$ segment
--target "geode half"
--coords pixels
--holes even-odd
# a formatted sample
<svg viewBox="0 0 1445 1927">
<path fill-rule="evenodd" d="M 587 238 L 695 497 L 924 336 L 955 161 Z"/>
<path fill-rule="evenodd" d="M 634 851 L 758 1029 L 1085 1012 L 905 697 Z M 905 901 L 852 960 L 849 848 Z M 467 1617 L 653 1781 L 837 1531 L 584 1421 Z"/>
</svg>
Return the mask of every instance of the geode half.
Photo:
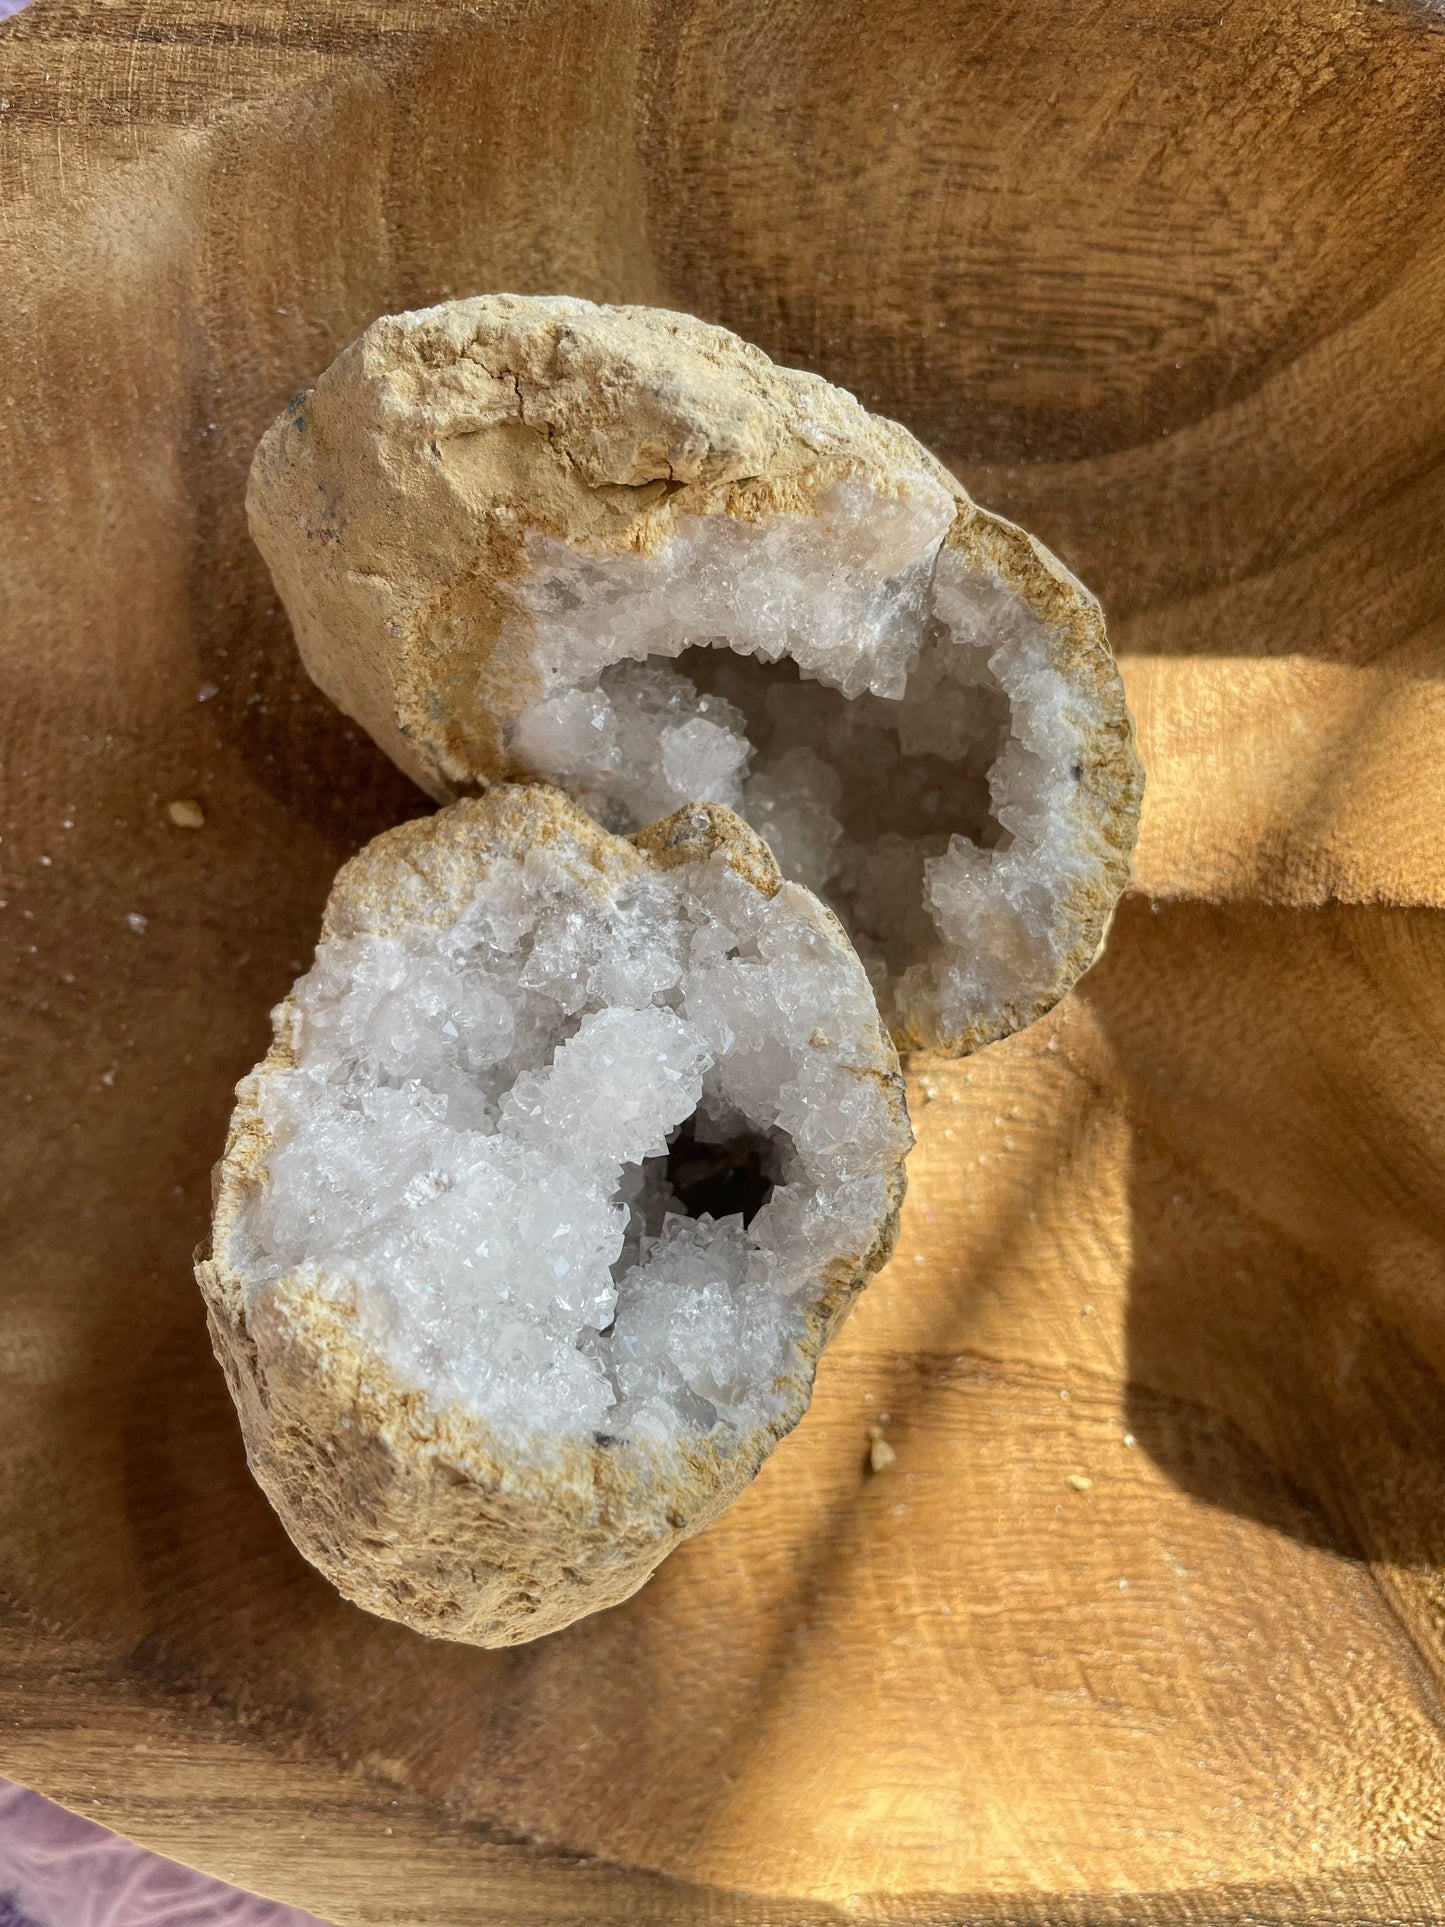
<svg viewBox="0 0 1445 1927">
<path fill-rule="evenodd" d="M 276 1012 L 272 1052 L 242 1084 L 217 1182 L 211 1246 L 197 1270 L 254 1472 L 300 1549 L 349 1599 L 424 1632 L 489 1646 L 533 1638 L 632 1594 L 673 1546 L 718 1515 L 807 1408 L 818 1353 L 893 1244 L 910 1136 L 897 1062 L 860 963 L 832 912 L 780 873 L 757 833 L 720 805 L 692 804 L 629 841 L 612 836 L 556 790 L 504 785 L 381 835 L 338 875 L 312 968 Z"/>
<path fill-rule="evenodd" d="M 1142 783 L 1123 695 L 1096 601 L 1031 535 L 980 508 L 915 438 L 816 376 L 778 366 L 729 331 L 663 310 L 497 294 L 377 320 L 272 427 L 257 450 L 248 499 L 249 514 L 314 679 L 432 794 L 443 800 L 505 778 L 542 777 L 567 789 L 609 830 L 628 833 L 693 800 L 737 809 L 766 837 L 784 870 L 826 896 L 851 932 L 898 1044 L 966 1051 L 1032 1021 L 1064 993 L 1096 954 L 1127 876 Z"/>
</svg>

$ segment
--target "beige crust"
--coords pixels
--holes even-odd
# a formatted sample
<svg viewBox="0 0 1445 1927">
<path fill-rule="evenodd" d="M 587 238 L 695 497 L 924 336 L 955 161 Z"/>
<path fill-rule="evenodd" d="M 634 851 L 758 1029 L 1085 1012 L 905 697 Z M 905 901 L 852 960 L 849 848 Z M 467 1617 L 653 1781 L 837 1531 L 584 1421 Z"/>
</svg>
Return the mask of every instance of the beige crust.
<svg viewBox="0 0 1445 1927">
<path fill-rule="evenodd" d="M 704 1440 L 670 1458 L 640 1443 L 566 1447 L 542 1465 L 524 1464 L 475 1414 L 399 1386 L 385 1360 L 358 1340 L 344 1279 L 282 1280 L 246 1307 L 242 1279 L 225 1257 L 239 1211 L 265 1176 L 269 1146 L 258 1108 L 261 1080 L 292 1062 L 295 1010 L 289 999 L 275 1013 L 276 1040 L 264 1063 L 241 1083 L 224 1155 L 216 1173 L 212 1243 L 197 1263 L 214 1345 L 239 1413 L 251 1467 L 301 1551 L 353 1602 L 422 1632 L 489 1647 L 526 1641 L 630 1596 L 676 1544 L 712 1521 L 739 1493 L 809 1405 L 815 1362 L 857 1294 L 892 1251 L 904 1186 L 902 1156 L 889 1174 L 888 1206 L 867 1249 L 834 1265 L 820 1283 L 782 1416 L 721 1454 Z M 833 915 L 794 885 L 783 885 L 764 843 L 736 817 L 714 806 L 692 806 L 630 841 L 609 836 L 555 790 L 501 785 L 484 796 L 383 834 L 341 870 L 327 905 L 322 937 L 348 930 L 384 930 L 414 919 L 445 920 L 495 853 L 519 855 L 538 842 L 564 837 L 575 854 L 578 891 L 603 872 L 671 865 L 720 852 L 738 874 L 768 896 L 787 887 L 837 947 L 847 942 Z M 894 1052 L 881 1027 L 862 1042 L 863 1060 L 903 1115 L 903 1092 Z"/>
<path fill-rule="evenodd" d="M 1063 908 L 1059 968 L 1046 989 L 951 1038 L 899 1034 L 898 1044 L 965 1051 L 1030 1021 L 1057 1001 L 1097 953 L 1128 875 L 1143 782 L 1129 717 L 1097 602 L 1041 543 L 974 504 L 957 481 L 900 425 L 870 414 L 848 393 L 807 372 L 780 367 L 732 333 L 685 315 L 643 307 L 599 307 L 574 299 L 490 295 L 378 320 L 270 428 L 256 452 L 247 500 L 252 531 L 274 574 L 311 676 L 425 788 L 441 800 L 510 776 L 502 733 L 542 691 L 506 584 L 524 573 L 523 539 L 537 529 L 600 554 L 657 550 L 685 515 L 812 511 L 820 492 L 847 476 L 861 478 L 886 494 L 947 490 L 957 507 L 947 544 L 1019 593 L 1048 626 L 1056 665 L 1094 720 L 1078 794 L 1080 836 L 1088 845 L 1092 877 Z M 879 829 L 887 828 L 888 796 L 876 797 Z"/>
</svg>

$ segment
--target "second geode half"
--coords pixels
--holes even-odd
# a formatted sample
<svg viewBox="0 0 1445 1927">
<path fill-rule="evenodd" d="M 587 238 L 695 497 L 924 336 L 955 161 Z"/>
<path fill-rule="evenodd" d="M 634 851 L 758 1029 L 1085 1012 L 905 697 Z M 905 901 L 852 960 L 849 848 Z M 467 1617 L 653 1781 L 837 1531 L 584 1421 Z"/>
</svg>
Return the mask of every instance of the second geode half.
<svg viewBox="0 0 1445 1927">
<path fill-rule="evenodd" d="M 270 429 L 253 464 L 248 510 L 314 679 L 432 794 L 443 799 L 499 780 L 540 776 L 567 789 L 613 832 L 630 832 L 695 799 L 738 809 L 770 842 L 782 867 L 836 906 L 867 966 L 898 1044 L 965 1051 L 1021 1026 L 1051 1007 L 1095 956 L 1127 876 L 1142 784 L 1127 709 L 1096 601 L 1034 537 L 981 509 L 914 437 L 816 376 L 781 367 L 728 331 L 664 310 L 496 294 L 377 320 Z"/>
<path fill-rule="evenodd" d="M 910 1137 L 898 1067 L 863 972 L 833 915 L 778 870 L 757 834 L 720 806 L 689 806 L 631 840 L 612 837 L 556 790 L 503 786 L 382 834 L 342 869 L 330 896 L 314 964 L 276 1011 L 273 1049 L 242 1085 L 216 1182 L 212 1241 L 197 1270 L 253 1470 L 299 1548 L 352 1601 L 422 1632 L 491 1647 L 531 1639 L 630 1596 L 677 1543 L 719 1516 L 808 1406 L 818 1355 L 893 1246 Z"/>
</svg>

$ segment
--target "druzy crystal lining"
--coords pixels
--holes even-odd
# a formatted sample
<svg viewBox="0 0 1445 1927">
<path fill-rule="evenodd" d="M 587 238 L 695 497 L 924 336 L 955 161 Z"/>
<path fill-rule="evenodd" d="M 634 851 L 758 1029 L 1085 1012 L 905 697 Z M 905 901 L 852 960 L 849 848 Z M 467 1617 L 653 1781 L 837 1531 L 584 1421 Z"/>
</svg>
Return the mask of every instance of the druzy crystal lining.
<svg viewBox="0 0 1445 1927">
<path fill-rule="evenodd" d="M 228 1253 L 250 1296 L 318 1276 L 355 1295 L 359 1328 L 407 1383 L 469 1406 L 521 1447 L 561 1438 L 728 1436 L 775 1417 L 807 1315 L 832 1264 L 857 1255 L 886 1211 L 884 1174 L 908 1136 L 876 1068 L 877 1015 L 857 959 L 819 930 L 816 908 L 792 885 L 769 898 L 714 856 L 665 871 L 597 873 L 562 839 L 491 861 L 463 912 L 446 923 L 332 933 L 293 994 L 293 1064 L 260 1079 L 260 1115 L 269 1137 L 267 1177 L 243 1210 Z M 750 1212 L 698 1210 L 668 1151 L 685 1134 L 693 1162 L 751 1156 L 764 1200 Z"/>
<path fill-rule="evenodd" d="M 1072 931 L 1063 906 L 1101 861 L 1098 828 L 1079 791 L 1089 723 L 1079 696 L 1051 660 L 1048 629 L 1014 590 L 943 545 L 956 505 L 942 489 L 890 497 L 853 480 L 824 490 L 815 513 L 687 516 L 657 553 L 597 557 L 542 534 L 528 539 L 530 570 L 512 589 L 545 689 L 512 726 L 507 749 L 516 767 L 562 785 L 612 830 L 634 830 L 692 799 L 722 802 L 742 813 L 769 841 L 781 867 L 836 907 L 874 980 L 888 1020 L 920 1035 L 957 1036 L 1009 1004 L 1024 1007 L 1050 990 Z"/>
</svg>

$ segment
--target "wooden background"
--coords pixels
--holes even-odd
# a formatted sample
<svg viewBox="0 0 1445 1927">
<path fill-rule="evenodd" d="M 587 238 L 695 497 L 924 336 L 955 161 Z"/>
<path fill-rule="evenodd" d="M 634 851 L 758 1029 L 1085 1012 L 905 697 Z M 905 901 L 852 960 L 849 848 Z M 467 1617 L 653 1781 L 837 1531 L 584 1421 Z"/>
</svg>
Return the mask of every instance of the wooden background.
<svg viewBox="0 0 1445 1927">
<path fill-rule="evenodd" d="M 3 843 L 5 1273 L 0 1295 L 0 1769 L 179 1858 L 358 1927 L 540 1923 L 1439 1922 L 1445 1900 L 1445 872 L 1438 853 L 1445 800 L 1445 12 L 1408 0 L 991 0 L 39 0 L 0 30 Z M 1105 960 L 1055 1018 L 966 1064 L 912 1066 L 919 1149 L 901 1249 L 824 1365 L 814 1412 L 738 1507 L 624 1608 L 507 1655 L 436 1646 L 349 1609 L 298 1559 L 250 1479 L 189 1271 L 234 1080 L 257 1056 L 343 856 L 423 800 L 307 686 L 241 517 L 248 454 L 270 416 L 377 312 L 492 287 L 667 302 L 726 323 L 907 421 L 988 503 L 1033 525 L 1105 598 L 1152 780 L 1138 871 Z M 168 822 L 173 798 L 203 802 L 203 830 Z M 870 1425 L 898 1456 L 867 1472 Z"/>
</svg>

